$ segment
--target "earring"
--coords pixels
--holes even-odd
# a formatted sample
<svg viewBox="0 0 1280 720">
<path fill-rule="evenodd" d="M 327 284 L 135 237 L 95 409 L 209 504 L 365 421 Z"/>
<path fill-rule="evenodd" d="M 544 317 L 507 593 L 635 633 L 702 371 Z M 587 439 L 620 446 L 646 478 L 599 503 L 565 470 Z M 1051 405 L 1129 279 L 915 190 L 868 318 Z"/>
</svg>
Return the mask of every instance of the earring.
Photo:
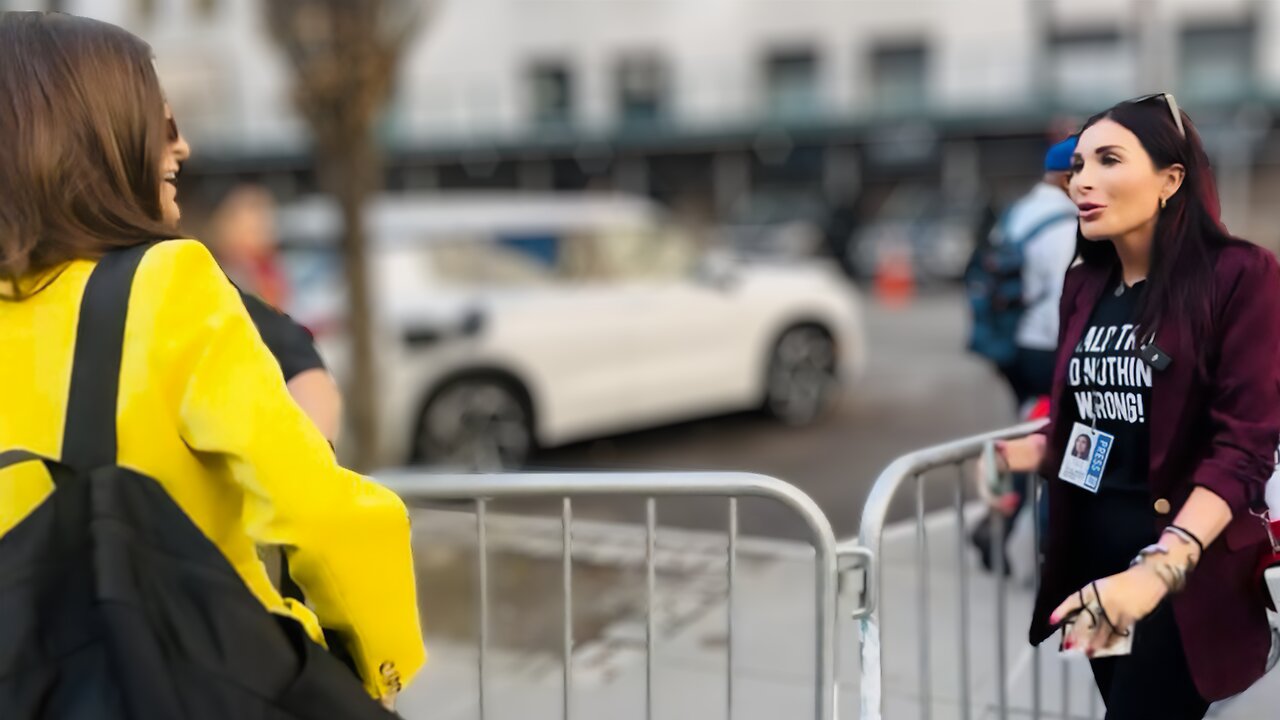
<svg viewBox="0 0 1280 720">
<path fill-rule="evenodd" d="M 1160 206 L 1162 210 L 1166 208 L 1167 202 L 1167 198 L 1162 197 L 1160 200 Z"/>
</svg>

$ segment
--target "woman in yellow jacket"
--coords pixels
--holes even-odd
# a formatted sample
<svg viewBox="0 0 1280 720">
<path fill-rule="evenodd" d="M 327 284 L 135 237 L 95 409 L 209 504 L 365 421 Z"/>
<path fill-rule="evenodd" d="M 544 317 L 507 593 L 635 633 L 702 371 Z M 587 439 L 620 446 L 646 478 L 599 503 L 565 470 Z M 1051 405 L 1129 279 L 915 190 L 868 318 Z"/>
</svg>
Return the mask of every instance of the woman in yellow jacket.
<svg viewBox="0 0 1280 720">
<path fill-rule="evenodd" d="M 156 479 L 203 533 L 218 547 L 267 610 L 295 617 L 318 644 L 324 642 L 321 626 L 332 631 L 346 644 L 369 693 L 389 704 L 425 661 L 417 608 L 407 509 L 393 493 L 337 465 L 330 446 L 288 393 L 280 371 L 254 327 L 239 295 L 201 243 L 173 239 L 148 250 L 135 277 L 127 317 L 117 413 L 119 464 Z M 167 112 L 148 45 L 117 27 L 83 18 L 45 13 L 0 13 L 0 211 L 0 448 L 24 448 L 56 459 L 60 453 L 80 301 L 97 259 L 110 249 L 173 238 L 179 217 L 174 180 L 188 152 Z M 0 536 L 22 521 L 53 490 L 47 471 L 29 463 L 0 472 Z M 282 546 L 310 606 L 284 600 L 272 585 L 256 547 Z"/>
</svg>

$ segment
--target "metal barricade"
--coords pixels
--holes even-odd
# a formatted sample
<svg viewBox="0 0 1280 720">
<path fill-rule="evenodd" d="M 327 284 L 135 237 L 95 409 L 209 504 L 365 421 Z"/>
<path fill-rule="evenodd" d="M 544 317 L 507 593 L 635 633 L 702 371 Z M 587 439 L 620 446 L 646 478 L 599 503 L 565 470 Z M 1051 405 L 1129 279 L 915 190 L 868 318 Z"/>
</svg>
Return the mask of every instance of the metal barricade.
<svg viewBox="0 0 1280 720">
<path fill-rule="evenodd" d="M 958 615 L 959 651 L 957 661 L 960 718 L 970 720 L 973 701 L 970 684 L 970 596 L 968 572 L 969 555 L 965 518 L 965 486 L 969 481 L 963 463 L 977 458 L 996 441 L 1023 437 L 1043 427 L 1044 420 L 950 442 L 908 454 L 894 461 L 876 480 L 863 511 L 857 544 L 875 560 L 864 582 L 870 587 L 869 602 L 853 615 L 860 620 L 861 680 L 861 720 L 881 720 L 884 711 L 882 626 L 884 610 L 882 599 L 884 589 L 882 540 L 892 501 L 901 487 L 911 482 L 915 487 L 916 586 L 915 605 L 919 626 L 918 693 L 921 705 L 920 718 L 931 719 L 934 696 L 930 631 L 931 606 L 929 560 L 929 539 L 925 523 L 925 491 L 928 472 L 953 466 L 957 472 L 946 481 L 954 483 L 954 506 L 957 529 L 957 568 L 959 580 Z M 993 529 L 996 592 L 995 611 L 996 644 L 995 711 L 1001 720 L 1011 716 L 1006 681 L 1008 677 L 1007 638 L 1007 585 L 1003 528 Z M 1032 649 L 1031 718 L 1045 717 L 1042 706 L 1040 648 Z M 1062 662 L 1062 709 L 1050 717 L 1072 718 L 1070 704 L 1070 667 Z M 1028 505 L 1035 523 L 1034 537 L 1039 537 L 1039 478 L 1033 478 L 1034 495 Z M 1091 691 L 1087 718 L 1097 717 L 1098 697 Z M 1038 587 L 1038 557 L 1034 563 Z M 842 544 L 839 550 L 846 554 L 850 551 Z"/>
<path fill-rule="evenodd" d="M 733 636 L 738 533 L 738 498 L 748 497 L 768 498 L 785 505 L 804 521 L 812 534 L 815 557 L 814 580 L 816 610 L 815 641 L 815 715 L 818 720 L 834 720 L 836 716 L 837 546 L 827 517 L 807 495 L 789 484 L 770 477 L 741 473 L 600 473 L 465 475 L 445 475 L 411 471 L 391 471 L 377 474 L 377 479 L 409 502 L 463 500 L 474 503 L 478 557 L 478 664 L 480 717 L 484 719 L 490 632 L 486 516 L 490 501 L 507 498 L 556 498 L 561 499 L 563 606 L 563 718 L 573 717 L 573 604 L 572 585 L 573 501 L 574 497 L 627 496 L 645 499 L 646 511 L 646 718 L 652 718 L 655 691 L 654 652 L 656 640 L 654 615 L 656 587 L 655 554 L 658 531 L 657 502 L 659 498 L 697 496 L 726 498 L 728 548 L 725 560 L 728 587 L 727 680 L 725 688 L 729 718 L 733 718 L 735 669 Z M 853 559 L 843 564 L 857 566 L 865 551 L 859 548 L 847 549 Z"/>
</svg>

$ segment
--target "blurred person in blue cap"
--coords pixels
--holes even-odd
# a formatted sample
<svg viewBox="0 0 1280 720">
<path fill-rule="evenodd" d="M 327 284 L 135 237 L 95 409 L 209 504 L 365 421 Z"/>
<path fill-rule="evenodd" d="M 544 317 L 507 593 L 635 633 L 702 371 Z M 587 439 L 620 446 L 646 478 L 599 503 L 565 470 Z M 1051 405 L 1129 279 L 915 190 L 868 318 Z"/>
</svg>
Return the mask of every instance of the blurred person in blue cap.
<svg viewBox="0 0 1280 720">
<path fill-rule="evenodd" d="M 1008 383 L 1016 400 L 1019 418 L 1025 419 L 1034 403 L 1051 392 L 1059 325 L 1059 305 L 1065 273 L 1075 257 L 1078 210 L 1067 194 L 1077 136 L 1071 136 L 1051 146 L 1044 157 L 1044 175 L 1026 194 L 1010 205 L 975 258 L 967 278 L 974 309 L 974 334 L 969 348 L 991 360 Z M 1008 518 L 1002 531 L 1007 538 L 1028 494 L 1026 476 L 1017 476 L 1011 492 L 991 498 L 992 510 Z M 972 537 L 987 570 L 994 566 L 991 522 L 982 522 Z"/>
<path fill-rule="evenodd" d="M 1023 249 L 1022 284 L 1024 310 L 1018 323 L 1015 338 L 1017 356 L 1012 370 L 1006 374 L 1021 411 L 1027 403 L 1050 392 L 1059 325 L 1058 308 L 1063 286 L 1063 278 L 1075 255 L 1078 210 L 1067 194 L 1073 152 L 1076 148 L 1077 136 L 1072 136 L 1048 148 L 1044 163 L 1044 173 L 1040 182 L 1009 208 L 1004 223 L 1005 240 L 1021 243 Z"/>
</svg>

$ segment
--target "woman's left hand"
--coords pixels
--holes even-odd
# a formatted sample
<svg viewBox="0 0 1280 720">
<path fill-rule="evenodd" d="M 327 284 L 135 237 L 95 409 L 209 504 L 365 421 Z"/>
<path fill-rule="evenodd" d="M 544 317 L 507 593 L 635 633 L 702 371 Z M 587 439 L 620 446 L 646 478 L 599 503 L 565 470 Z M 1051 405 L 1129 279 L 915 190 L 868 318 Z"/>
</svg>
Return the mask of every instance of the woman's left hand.
<svg viewBox="0 0 1280 720">
<path fill-rule="evenodd" d="M 1149 615 L 1166 596 L 1168 588 L 1155 572 L 1149 568 L 1139 565 L 1118 574 L 1096 581 L 1065 600 L 1050 616 L 1050 623 L 1057 626 L 1066 617 L 1082 607 L 1081 601 L 1096 616 L 1095 623 L 1088 622 L 1089 612 L 1080 612 L 1080 620 L 1072 624 L 1070 635 L 1064 639 L 1064 649 L 1080 648 L 1090 656 L 1131 632 L 1135 623 Z"/>
</svg>

